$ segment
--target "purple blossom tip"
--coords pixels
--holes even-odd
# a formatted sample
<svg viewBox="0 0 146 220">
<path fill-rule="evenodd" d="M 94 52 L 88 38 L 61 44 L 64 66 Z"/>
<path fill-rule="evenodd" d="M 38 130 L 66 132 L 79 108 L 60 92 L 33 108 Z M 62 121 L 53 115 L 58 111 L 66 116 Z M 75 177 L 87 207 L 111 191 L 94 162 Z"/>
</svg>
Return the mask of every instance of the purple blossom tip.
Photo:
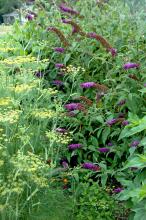
<svg viewBox="0 0 146 220">
<path fill-rule="evenodd" d="M 84 106 L 80 103 L 69 103 L 71 104 L 67 104 L 64 106 L 67 110 L 72 111 L 77 110 L 81 110 L 83 107 Z"/>
<path fill-rule="evenodd" d="M 98 148 L 98 151 L 102 153 L 106 153 L 110 151 L 110 149 L 108 148 L 103 147 L 105 148 Z"/>
<path fill-rule="evenodd" d="M 62 22 L 66 24 L 70 23 L 71 19 L 62 19 Z"/>
<path fill-rule="evenodd" d="M 76 113 L 72 111 L 71 111 L 67 113 L 67 116 L 72 117 L 76 116 Z"/>
<path fill-rule="evenodd" d="M 97 34 L 95 32 L 91 32 L 86 35 L 90 38 L 96 38 Z"/>
<path fill-rule="evenodd" d="M 83 88 L 91 88 L 96 87 L 96 83 L 94 82 L 83 82 L 85 83 L 81 83 L 80 86 Z"/>
<path fill-rule="evenodd" d="M 109 48 L 108 50 L 111 54 L 113 58 L 114 57 L 117 55 L 117 49 L 113 48 Z"/>
<path fill-rule="evenodd" d="M 64 67 L 64 64 L 60 63 L 56 63 L 55 66 L 55 67 L 59 69 Z"/>
<path fill-rule="evenodd" d="M 83 146 L 80 144 L 71 144 L 69 145 L 68 146 L 69 150 L 73 150 L 81 148 Z"/>
<path fill-rule="evenodd" d="M 113 143 L 112 142 L 108 142 L 107 145 L 109 146 L 113 146 Z"/>
<path fill-rule="evenodd" d="M 32 21 L 34 19 L 34 15 L 30 14 L 28 14 L 28 16 L 27 14 L 25 18 L 29 20 L 27 21 Z"/>
<path fill-rule="evenodd" d="M 82 166 L 83 168 L 95 171 L 99 171 L 101 168 L 98 166 L 90 162 L 86 162 L 82 164 Z"/>
<path fill-rule="evenodd" d="M 109 120 L 105 123 L 110 126 L 111 126 L 117 122 L 117 119 L 113 119 L 115 118 Z"/>
<path fill-rule="evenodd" d="M 124 188 L 119 187 L 117 188 L 116 188 L 112 191 L 115 193 L 119 193 L 124 190 L 122 189 Z"/>
<path fill-rule="evenodd" d="M 51 83 L 54 85 L 59 86 L 63 85 L 63 82 L 60 80 L 55 80 Z"/>
<path fill-rule="evenodd" d="M 60 47 L 58 47 L 54 49 L 54 51 L 60 53 L 64 53 L 65 49 Z"/>
<path fill-rule="evenodd" d="M 61 4 L 59 7 L 61 11 L 69 13 L 73 15 L 77 15 L 80 13 L 75 10 L 66 6 L 64 5 L 66 4 Z"/>
<path fill-rule="evenodd" d="M 127 126 L 129 123 L 129 121 L 128 120 L 124 120 L 122 123 L 123 126 Z"/>
<path fill-rule="evenodd" d="M 63 128 L 56 128 L 56 131 L 60 133 L 64 133 L 68 131 L 67 130 Z"/>
<path fill-rule="evenodd" d="M 125 104 L 126 102 L 126 100 L 124 99 L 122 100 L 120 100 L 118 104 L 118 106 L 121 106 Z"/>
<path fill-rule="evenodd" d="M 68 164 L 65 160 L 64 162 L 63 160 L 62 165 L 64 168 L 68 168 Z"/>
<path fill-rule="evenodd" d="M 144 83 L 144 87 L 146 87 L 146 83 Z"/>
<path fill-rule="evenodd" d="M 139 68 L 140 66 L 140 64 L 134 63 L 129 62 L 129 63 L 124 64 L 123 67 L 126 71 L 127 70 L 133 68 Z"/>
<path fill-rule="evenodd" d="M 140 141 L 136 140 L 135 141 L 131 141 L 133 142 L 129 145 L 132 147 L 137 147 L 139 145 Z"/>
<path fill-rule="evenodd" d="M 40 71 L 36 72 L 35 71 L 35 76 L 39 78 L 41 78 L 45 75 Z"/>
</svg>

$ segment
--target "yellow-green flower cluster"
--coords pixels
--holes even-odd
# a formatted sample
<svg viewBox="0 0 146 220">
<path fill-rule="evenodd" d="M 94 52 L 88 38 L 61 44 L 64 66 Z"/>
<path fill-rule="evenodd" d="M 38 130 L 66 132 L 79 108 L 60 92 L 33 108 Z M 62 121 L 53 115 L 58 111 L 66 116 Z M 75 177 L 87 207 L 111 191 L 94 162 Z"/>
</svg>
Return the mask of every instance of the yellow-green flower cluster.
<svg viewBox="0 0 146 220">
<path fill-rule="evenodd" d="M 52 88 L 44 89 L 38 88 L 38 92 L 39 90 L 43 96 L 44 95 L 46 97 L 53 95 L 56 95 L 58 92 L 59 91 Z"/>
<path fill-rule="evenodd" d="M 3 112 L 0 112 L 0 122 L 3 123 L 8 123 L 12 124 L 17 122 L 22 111 L 18 110 L 8 109 L 4 109 Z"/>
<path fill-rule="evenodd" d="M 0 195 L 2 196 L 6 196 L 13 193 L 20 194 L 24 191 L 23 190 L 25 183 L 23 180 L 16 178 L 18 179 L 14 179 L 14 177 L 10 174 L 7 178 L 7 182 L 4 182 L 2 186 L 0 186 Z"/>
<path fill-rule="evenodd" d="M 0 52 L 7 52 L 17 50 L 15 48 L 5 47 L 0 47 Z"/>
<path fill-rule="evenodd" d="M 76 75 L 77 74 L 80 72 L 85 72 L 85 69 L 81 67 L 77 67 L 77 68 L 72 65 L 68 65 L 70 66 L 67 66 L 65 72 Z"/>
<path fill-rule="evenodd" d="M 3 60 L 0 61 L 1 64 L 13 65 L 17 65 L 25 63 L 28 63 L 36 61 L 36 58 L 35 57 L 27 56 L 16 56 L 18 57 L 13 57 L 7 58 Z"/>
<path fill-rule="evenodd" d="M 56 117 L 57 113 L 51 110 L 49 110 L 44 108 L 42 109 L 37 109 L 32 112 L 32 114 L 35 118 L 42 119 L 49 119 L 55 117 Z"/>
<path fill-rule="evenodd" d="M 0 98 L 0 106 L 4 106 L 9 105 L 13 102 L 12 101 L 10 97 L 6 97 L 4 98 Z"/>
<path fill-rule="evenodd" d="M 64 133 L 64 134 L 56 132 L 57 131 L 50 131 L 46 132 L 46 134 L 47 138 L 53 142 L 55 142 L 61 144 L 67 144 L 71 142 L 72 140 L 68 133 Z"/>
<path fill-rule="evenodd" d="M 24 155 L 22 152 L 18 151 L 17 155 L 13 156 L 13 157 L 11 160 L 12 163 L 17 170 L 18 168 L 17 177 L 19 178 L 24 176 L 22 175 L 24 175 L 28 182 L 33 183 L 40 187 L 47 187 L 48 185 L 48 181 L 46 177 L 45 176 L 48 171 L 48 166 L 36 155 L 30 152 L 29 151 L 27 155 Z"/>
<path fill-rule="evenodd" d="M 10 89 L 11 90 L 15 92 L 16 93 L 21 93 L 27 91 L 27 92 L 31 90 L 35 87 L 37 86 L 34 84 L 18 84 L 20 85 L 16 85 L 16 87 L 9 87 Z"/>
</svg>

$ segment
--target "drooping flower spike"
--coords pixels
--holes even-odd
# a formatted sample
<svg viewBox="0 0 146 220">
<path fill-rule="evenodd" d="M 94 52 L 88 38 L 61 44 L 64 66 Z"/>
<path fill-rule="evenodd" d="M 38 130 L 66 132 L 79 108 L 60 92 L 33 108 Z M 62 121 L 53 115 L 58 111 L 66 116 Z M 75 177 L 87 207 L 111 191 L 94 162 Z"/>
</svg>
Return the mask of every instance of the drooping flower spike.
<svg viewBox="0 0 146 220">
<path fill-rule="evenodd" d="M 117 123 L 117 119 L 114 118 L 109 120 L 105 123 L 109 126 L 111 126 Z"/>
<path fill-rule="evenodd" d="M 71 144 L 69 145 L 68 146 L 69 150 L 73 150 L 81 148 L 83 146 L 80 144 Z"/>
<path fill-rule="evenodd" d="M 56 68 L 60 69 L 64 67 L 64 64 L 60 63 L 56 63 L 55 66 Z"/>
<path fill-rule="evenodd" d="M 71 8 L 66 6 L 66 5 L 62 3 L 59 7 L 61 11 L 68 13 L 70 13 L 72 15 L 79 15 L 79 12 Z"/>
<path fill-rule="evenodd" d="M 102 153 L 106 153 L 110 151 L 110 149 L 105 147 L 101 148 L 98 148 L 98 151 Z"/>
<path fill-rule="evenodd" d="M 63 33 L 58 29 L 55 27 L 48 27 L 47 30 L 48 31 L 54 32 L 60 39 L 60 40 L 64 45 L 65 47 L 69 46 L 69 44 Z"/>
<path fill-rule="evenodd" d="M 82 166 L 84 169 L 88 169 L 94 171 L 99 171 L 101 168 L 98 166 L 90 162 L 86 162 L 82 164 Z"/>
<path fill-rule="evenodd" d="M 87 33 L 87 35 L 85 35 L 89 38 L 92 38 L 97 40 L 98 41 L 103 45 L 101 46 L 104 46 L 107 50 L 108 51 L 112 54 L 113 57 L 117 55 L 117 49 L 113 48 L 105 38 L 100 35 L 99 35 L 94 32 L 90 32 L 92 33 Z"/>
<path fill-rule="evenodd" d="M 126 71 L 127 70 L 133 68 L 139 68 L 140 66 L 140 64 L 128 62 L 129 63 L 124 64 L 123 67 Z"/>
<path fill-rule="evenodd" d="M 54 51 L 60 53 L 64 53 L 65 49 L 61 47 L 58 47 L 54 49 Z"/>
<path fill-rule="evenodd" d="M 66 24 L 70 24 L 72 27 L 72 34 L 78 33 L 79 34 L 82 36 L 86 36 L 86 33 L 82 31 L 81 27 L 73 21 L 70 19 L 62 19 L 62 22 Z"/>
<path fill-rule="evenodd" d="M 80 103 L 69 103 L 71 104 L 67 104 L 64 106 L 68 111 L 81 110 L 85 110 L 84 105 Z"/>
</svg>

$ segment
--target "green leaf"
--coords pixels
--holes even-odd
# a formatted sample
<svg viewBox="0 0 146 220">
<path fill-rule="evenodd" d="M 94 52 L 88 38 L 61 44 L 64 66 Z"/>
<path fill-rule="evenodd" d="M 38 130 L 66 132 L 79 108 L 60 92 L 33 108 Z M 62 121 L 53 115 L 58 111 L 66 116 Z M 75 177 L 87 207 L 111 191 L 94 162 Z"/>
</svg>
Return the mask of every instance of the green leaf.
<svg viewBox="0 0 146 220">
<path fill-rule="evenodd" d="M 102 124 L 104 123 L 104 118 L 103 120 L 102 116 L 98 116 L 97 115 L 96 120 Z"/>
<path fill-rule="evenodd" d="M 107 127 L 103 130 L 102 135 L 102 141 L 104 145 L 110 133 L 110 127 Z"/>
</svg>

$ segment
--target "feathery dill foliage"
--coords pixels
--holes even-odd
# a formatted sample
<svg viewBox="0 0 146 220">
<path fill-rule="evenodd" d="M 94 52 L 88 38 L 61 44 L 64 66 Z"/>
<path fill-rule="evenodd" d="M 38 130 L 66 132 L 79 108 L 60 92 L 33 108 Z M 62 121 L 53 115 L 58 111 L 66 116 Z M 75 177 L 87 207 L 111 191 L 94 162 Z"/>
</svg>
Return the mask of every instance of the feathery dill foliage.
<svg viewBox="0 0 146 220">
<path fill-rule="evenodd" d="M 36 1 L 31 11 L 29 9 L 24 12 L 27 19 L 26 23 L 21 26 L 17 21 L 14 25 L 12 32 L 0 38 L 0 170 L 0 219 L 7 220 L 20 219 L 57 220 L 80 219 L 100 220 L 127 219 L 129 215 L 132 220 L 142 219 L 146 216 L 145 205 L 146 192 L 145 181 L 145 125 L 146 121 L 145 112 L 146 99 L 145 54 L 145 6 L 134 1 L 120 0 L 103 1 L 89 0 L 49 1 L 41 0 Z"/>
</svg>

